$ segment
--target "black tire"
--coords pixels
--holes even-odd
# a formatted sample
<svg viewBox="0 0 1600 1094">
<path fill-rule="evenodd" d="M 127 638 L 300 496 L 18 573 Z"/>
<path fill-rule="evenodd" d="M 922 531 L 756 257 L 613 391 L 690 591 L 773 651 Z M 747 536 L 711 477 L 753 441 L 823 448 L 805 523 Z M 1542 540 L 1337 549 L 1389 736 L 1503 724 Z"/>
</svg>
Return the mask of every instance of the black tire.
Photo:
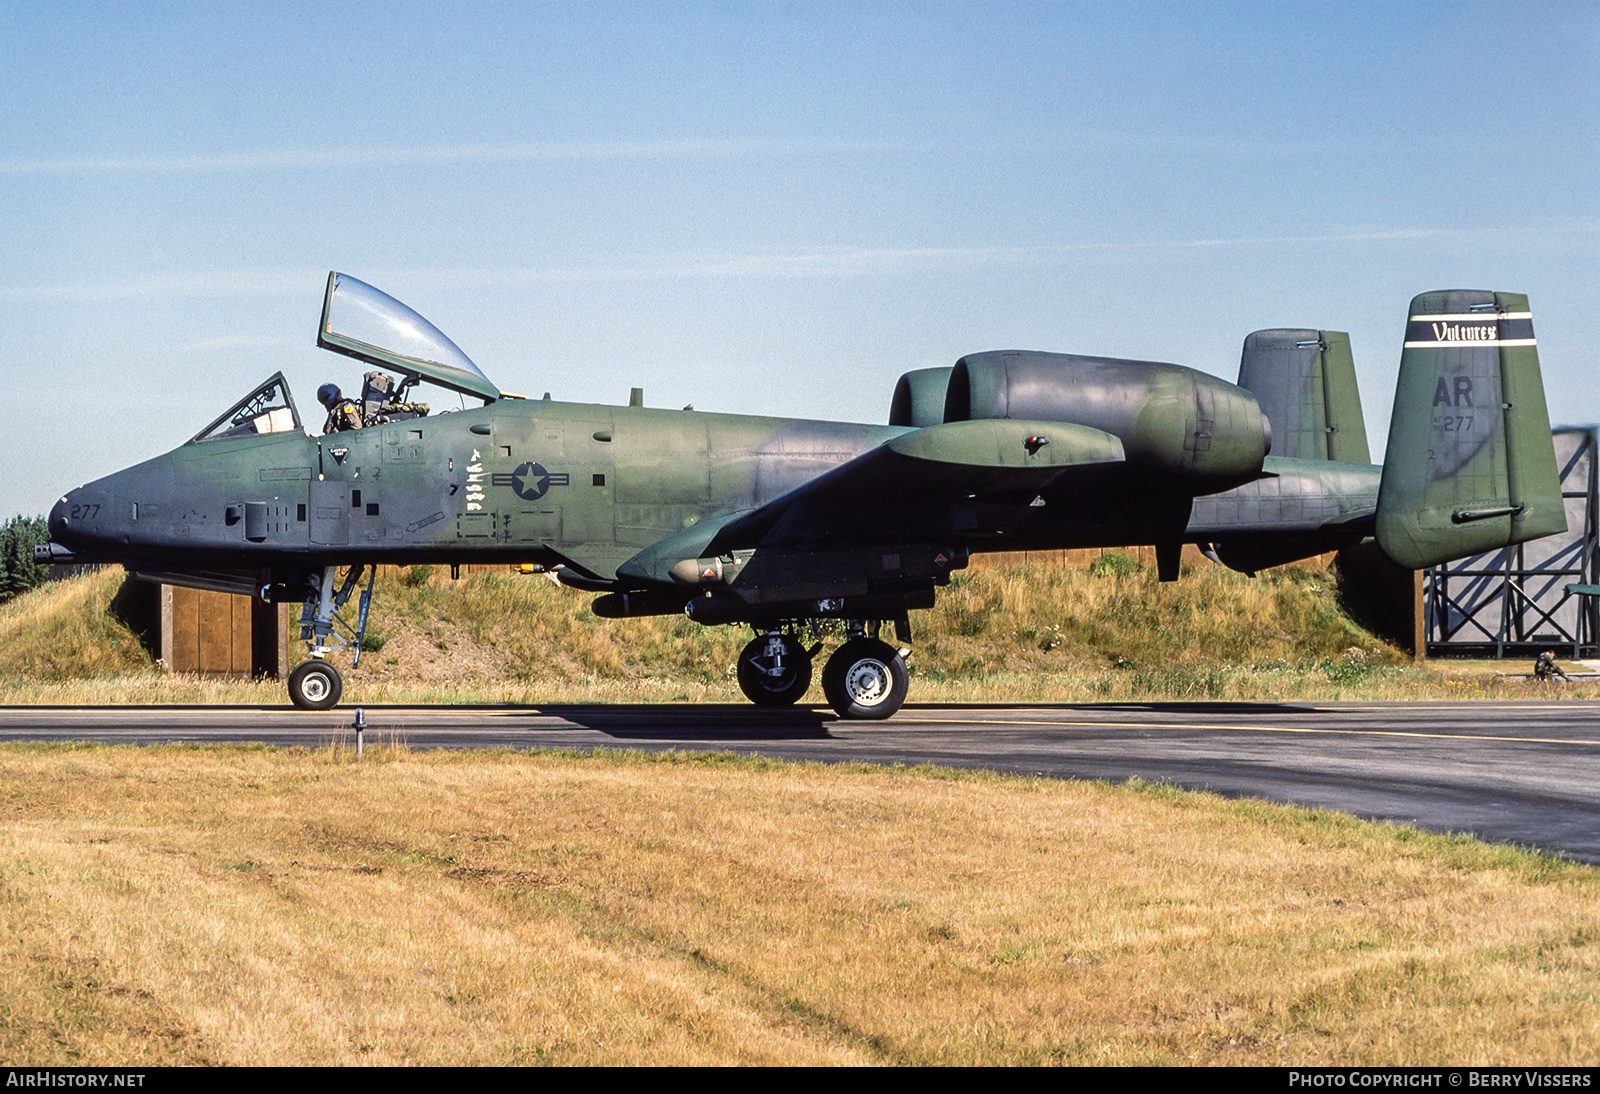
<svg viewBox="0 0 1600 1094">
<path fill-rule="evenodd" d="M 811 659 L 801 644 L 792 636 L 780 636 L 784 644 L 782 673 L 776 677 L 766 673 L 762 665 L 769 636 L 759 635 L 742 650 L 737 661 L 736 674 L 741 691 L 755 706 L 776 707 L 793 705 L 808 691 L 812 679 Z"/>
<path fill-rule="evenodd" d="M 288 690 L 291 701 L 298 708 L 308 710 L 329 710 L 337 704 L 342 694 L 342 677 L 334 666 L 323 660 L 312 659 L 302 663 L 293 670 L 288 681 Z"/>
<path fill-rule="evenodd" d="M 905 701 L 909 687 L 909 673 L 903 660 L 895 649 L 882 641 L 863 637 L 849 640 L 830 657 L 824 668 L 823 687 L 828 703 L 840 717 L 856 719 L 885 719 L 897 712 Z"/>
</svg>

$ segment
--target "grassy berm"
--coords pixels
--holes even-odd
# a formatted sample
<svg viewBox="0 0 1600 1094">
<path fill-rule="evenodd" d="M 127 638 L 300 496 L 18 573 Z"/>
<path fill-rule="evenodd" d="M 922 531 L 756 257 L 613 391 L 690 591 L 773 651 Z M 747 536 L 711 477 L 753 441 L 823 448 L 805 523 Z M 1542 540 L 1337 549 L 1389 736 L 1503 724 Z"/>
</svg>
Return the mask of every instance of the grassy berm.
<svg viewBox="0 0 1600 1094">
<path fill-rule="evenodd" d="M 1439 662 L 1421 668 L 1356 624 L 1343 609 L 1334 574 L 1288 568 L 1249 578 L 1218 567 L 1199 566 L 1167 586 L 1126 556 L 1107 555 L 1091 569 L 997 568 L 958 573 L 932 611 L 915 613 L 910 702 L 1089 701 L 1163 699 L 1364 699 L 1593 697 L 1593 685 L 1541 687 L 1495 677 L 1495 669 L 1526 670 L 1523 664 L 1468 668 Z M 453 582 L 441 568 L 418 567 L 379 583 L 362 666 L 346 676 L 346 702 L 742 701 L 731 668 L 750 631 L 739 627 L 705 628 L 677 616 L 618 621 L 597 619 L 588 609 L 590 596 L 534 576 L 480 572 Z M 49 585 L 0 607 L 0 703 L 282 702 L 281 685 L 189 677 L 160 672 L 110 607 L 125 577 L 111 570 Z M 820 704 L 819 686 L 807 699 Z"/>
</svg>

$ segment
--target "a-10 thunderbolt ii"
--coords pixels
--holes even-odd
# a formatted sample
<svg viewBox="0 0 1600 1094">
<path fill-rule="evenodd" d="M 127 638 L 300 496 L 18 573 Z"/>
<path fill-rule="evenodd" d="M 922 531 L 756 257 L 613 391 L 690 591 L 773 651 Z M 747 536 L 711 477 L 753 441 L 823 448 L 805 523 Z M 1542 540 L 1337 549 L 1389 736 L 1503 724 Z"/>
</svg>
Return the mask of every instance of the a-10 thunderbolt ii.
<svg viewBox="0 0 1600 1094">
<path fill-rule="evenodd" d="M 1155 544 L 1160 578 L 1176 579 L 1182 543 L 1197 543 L 1215 560 L 1248 572 L 1374 538 L 1391 560 L 1412 569 L 1565 530 L 1565 518 L 1528 304 L 1523 295 L 1477 291 L 1426 292 L 1411 302 L 1385 464 L 1370 463 L 1347 337 L 1330 331 L 1275 329 L 1247 337 L 1238 386 L 1181 365 L 1051 353 L 986 352 L 900 378 L 886 426 L 644 408 L 638 392 L 628 407 L 524 399 L 503 393 L 450 339 L 397 299 L 336 272 L 327 282 L 317 344 L 373 366 L 360 406 L 338 405 L 329 423 L 360 426 L 312 436 L 281 374 L 272 376 L 174 451 L 70 491 L 51 510 L 49 558 L 118 561 L 130 572 L 171 583 L 302 603 L 301 632 L 311 655 L 290 675 L 289 696 L 300 708 L 329 709 L 341 697 L 342 677 L 324 655 L 354 638 L 357 661 L 377 564 L 521 563 L 555 572 L 561 584 L 598 595 L 591 608 L 605 618 L 680 613 L 701 624 L 748 624 L 756 634 L 736 663 L 740 689 L 758 705 L 792 704 L 808 691 L 820 635 L 843 634 L 821 673 L 826 701 L 843 717 L 886 718 L 905 701 L 910 619 L 974 552 Z M 434 415 L 405 400 L 423 382 L 482 401 L 481 407 Z M 347 625 L 339 613 L 359 589 L 357 621 Z M 891 622 L 897 646 L 879 637 Z"/>
</svg>

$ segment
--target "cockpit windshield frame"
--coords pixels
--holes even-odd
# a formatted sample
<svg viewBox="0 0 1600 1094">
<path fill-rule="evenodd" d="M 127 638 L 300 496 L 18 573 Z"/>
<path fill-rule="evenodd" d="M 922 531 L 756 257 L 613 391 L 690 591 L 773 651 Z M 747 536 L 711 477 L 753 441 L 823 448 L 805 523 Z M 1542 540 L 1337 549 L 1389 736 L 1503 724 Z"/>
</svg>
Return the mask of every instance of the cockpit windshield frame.
<svg viewBox="0 0 1600 1094">
<path fill-rule="evenodd" d="M 201 430 L 187 443 L 198 443 L 221 439 L 225 437 L 254 436 L 303 431 L 301 420 L 283 372 L 277 372 Z M 285 405 L 290 412 L 291 424 L 288 428 L 259 428 L 263 421 L 273 424 L 269 414 Z M 283 402 L 280 406 L 272 396 L 281 390 Z M 231 423 L 231 428 L 220 433 L 216 432 L 220 427 Z"/>
<path fill-rule="evenodd" d="M 331 271 L 328 278 L 317 341 L 319 347 L 402 373 L 408 383 L 423 380 L 491 403 L 501 398 L 501 391 L 452 340 L 425 318 L 399 300 L 349 275 Z"/>
</svg>

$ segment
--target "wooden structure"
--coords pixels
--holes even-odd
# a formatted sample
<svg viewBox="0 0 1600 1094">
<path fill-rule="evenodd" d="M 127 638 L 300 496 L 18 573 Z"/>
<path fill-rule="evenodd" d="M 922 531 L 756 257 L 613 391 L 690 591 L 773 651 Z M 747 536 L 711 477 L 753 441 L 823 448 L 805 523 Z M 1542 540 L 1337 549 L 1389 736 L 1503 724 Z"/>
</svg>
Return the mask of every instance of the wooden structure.
<svg viewBox="0 0 1600 1094">
<path fill-rule="evenodd" d="M 289 672 L 290 605 L 267 605 L 251 597 L 164 585 L 159 590 L 159 656 L 162 664 L 171 671 L 232 676 L 264 676 L 283 680 Z"/>
<path fill-rule="evenodd" d="M 209 675 L 286 679 L 293 664 L 299 660 L 299 604 L 267 605 L 252 597 L 162 584 L 155 589 L 157 623 L 148 642 L 161 664 L 171 671 Z M 393 580 L 401 567 L 380 566 L 378 581 Z M 506 570 L 504 565 L 459 567 L 462 573 Z M 143 582 L 135 582 L 144 589 L 152 587 Z"/>
</svg>

